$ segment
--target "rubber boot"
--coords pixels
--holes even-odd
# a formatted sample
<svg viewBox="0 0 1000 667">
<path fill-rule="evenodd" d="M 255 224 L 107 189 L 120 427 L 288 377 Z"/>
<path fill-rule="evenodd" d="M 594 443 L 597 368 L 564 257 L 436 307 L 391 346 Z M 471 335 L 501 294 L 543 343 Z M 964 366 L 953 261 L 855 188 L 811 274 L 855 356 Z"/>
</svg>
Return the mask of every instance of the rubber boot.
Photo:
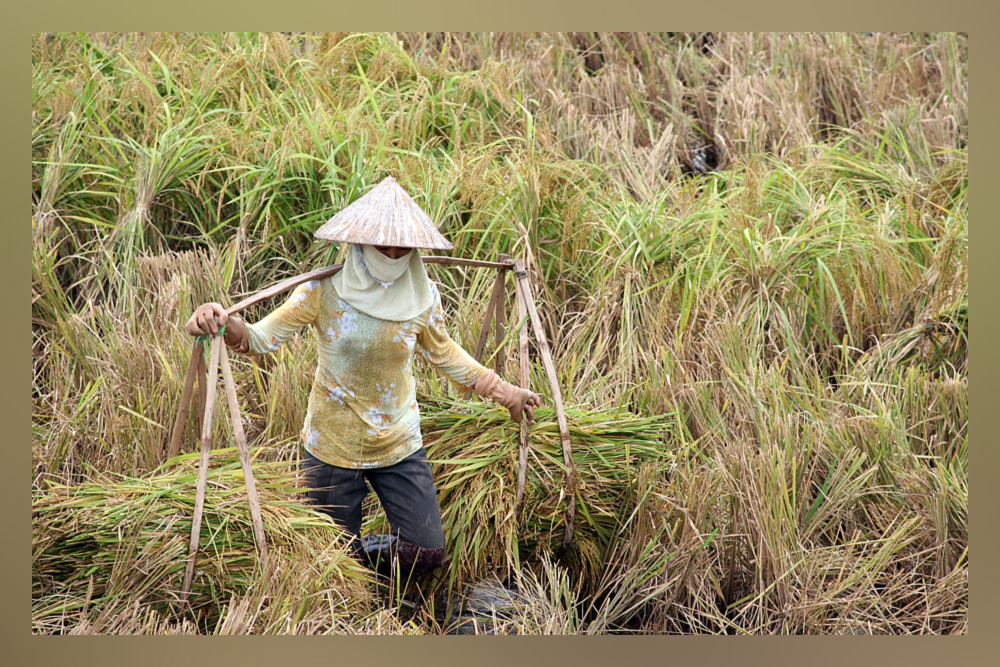
<svg viewBox="0 0 1000 667">
<path fill-rule="evenodd" d="M 397 536 L 388 534 L 381 534 L 377 535 L 371 535 L 363 538 L 362 543 L 364 562 L 369 568 L 382 576 L 389 577 L 393 569 L 393 562 L 396 556 L 396 548 Z"/>
</svg>

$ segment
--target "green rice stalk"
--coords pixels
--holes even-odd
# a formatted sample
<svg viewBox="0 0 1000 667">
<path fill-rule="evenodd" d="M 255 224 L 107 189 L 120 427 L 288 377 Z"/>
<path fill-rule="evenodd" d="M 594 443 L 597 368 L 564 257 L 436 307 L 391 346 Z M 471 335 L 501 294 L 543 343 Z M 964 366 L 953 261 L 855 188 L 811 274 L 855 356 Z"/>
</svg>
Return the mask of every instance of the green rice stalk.
<svg viewBox="0 0 1000 667">
<path fill-rule="evenodd" d="M 558 428 L 553 409 L 544 407 L 536 410 L 536 423 L 531 430 L 524 501 L 519 517 L 514 515 L 518 450 L 518 429 L 504 409 L 482 403 L 463 403 L 424 398 L 424 442 L 432 461 L 446 535 L 451 581 L 469 581 L 490 571 L 508 576 L 526 556 L 556 550 L 562 537 L 566 513 L 565 478 Z M 566 407 L 577 475 L 577 522 L 572 546 L 566 556 L 584 580 L 597 576 L 612 538 L 632 507 L 636 473 L 644 463 L 662 469 L 673 459 L 666 438 L 672 427 L 672 415 L 641 417 L 618 411 L 584 409 L 578 406 Z"/>
</svg>

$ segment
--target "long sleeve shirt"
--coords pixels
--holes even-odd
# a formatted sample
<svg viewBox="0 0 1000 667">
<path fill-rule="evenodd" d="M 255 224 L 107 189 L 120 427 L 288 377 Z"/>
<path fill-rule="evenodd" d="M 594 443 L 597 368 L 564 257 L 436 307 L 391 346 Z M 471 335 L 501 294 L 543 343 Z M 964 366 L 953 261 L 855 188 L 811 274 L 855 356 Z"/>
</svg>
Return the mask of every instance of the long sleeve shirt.
<svg viewBox="0 0 1000 667">
<path fill-rule="evenodd" d="M 412 365 L 415 348 L 419 347 L 423 357 L 460 388 L 469 388 L 490 372 L 448 336 L 439 290 L 433 285 L 434 302 L 426 311 L 407 321 L 384 321 L 368 315 L 339 298 L 330 278 L 300 284 L 283 304 L 259 322 L 249 326 L 249 353 L 258 354 L 272 353 L 305 325 L 313 325 L 318 335 L 317 368 L 302 432 L 304 448 L 322 461 L 344 468 L 366 468 L 392 465 L 421 448 L 422 438 Z"/>
</svg>

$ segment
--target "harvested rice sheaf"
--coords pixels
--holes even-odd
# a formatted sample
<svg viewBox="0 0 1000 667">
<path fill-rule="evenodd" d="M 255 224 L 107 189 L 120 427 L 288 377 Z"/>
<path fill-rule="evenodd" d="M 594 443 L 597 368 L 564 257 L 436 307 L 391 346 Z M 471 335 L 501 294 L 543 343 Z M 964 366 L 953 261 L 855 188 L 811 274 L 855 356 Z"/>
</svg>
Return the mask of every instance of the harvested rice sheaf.
<svg viewBox="0 0 1000 667">
<path fill-rule="evenodd" d="M 550 408 L 535 409 L 536 424 L 531 428 L 524 499 L 520 513 L 515 517 L 519 429 L 504 409 L 481 403 L 460 403 L 442 399 L 422 399 L 425 406 L 422 426 L 424 440 L 434 471 L 447 543 L 451 581 L 472 581 L 490 571 L 509 575 L 525 557 L 539 551 L 560 551 L 566 519 L 565 468 L 555 411 Z M 574 540 L 564 554 L 582 578 L 593 578 L 599 571 L 616 530 L 632 511 L 637 470 L 643 464 L 666 469 L 673 459 L 666 438 L 673 422 L 673 415 L 641 417 L 626 412 L 591 410 L 570 406 L 566 408 L 576 474 L 576 514 Z"/>
<path fill-rule="evenodd" d="M 140 599 L 165 612 L 177 603 L 187 557 L 194 510 L 197 473 L 197 454 L 178 457 L 176 467 L 158 470 L 143 478 L 119 476 L 97 478 L 77 486 L 53 486 L 33 494 L 32 586 L 33 627 L 44 628 L 53 617 L 82 616 L 90 609 Z M 210 624 L 232 597 L 241 595 L 262 580 L 242 471 L 233 449 L 212 452 L 199 549 L 189 602 L 196 616 Z M 296 559 L 303 562 L 302 578 L 311 590 L 334 587 L 343 602 L 361 601 L 367 594 L 367 573 L 342 547 L 341 532 L 325 517 L 303 504 L 285 463 L 254 463 L 254 473 L 262 509 L 262 517 L 272 559 Z"/>
</svg>

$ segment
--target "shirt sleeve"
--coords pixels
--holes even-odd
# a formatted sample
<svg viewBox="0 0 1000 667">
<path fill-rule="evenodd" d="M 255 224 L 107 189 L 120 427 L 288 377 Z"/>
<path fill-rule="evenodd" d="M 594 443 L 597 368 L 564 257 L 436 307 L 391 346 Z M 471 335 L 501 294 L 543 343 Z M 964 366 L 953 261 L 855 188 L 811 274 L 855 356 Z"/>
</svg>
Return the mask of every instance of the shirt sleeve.
<svg viewBox="0 0 1000 667">
<path fill-rule="evenodd" d="M 457 343 L 451 338 L 447 330 L 439 291 L 434 287 L 434 301 L 431 307 L 426 327 L 416 337 L 424 358 L 460 388 L 471 388 L 490 371 L 479 363 Z"/>
<path fill-rule="evenodd" d="M 298 286 L 284 303 L 259 322 L 249 326 L 249 354 L 264 354 L 274 352 L 304 326 L 317 321 L 321 300 L 320 281 L 310 281 Z"/>
</svg>

